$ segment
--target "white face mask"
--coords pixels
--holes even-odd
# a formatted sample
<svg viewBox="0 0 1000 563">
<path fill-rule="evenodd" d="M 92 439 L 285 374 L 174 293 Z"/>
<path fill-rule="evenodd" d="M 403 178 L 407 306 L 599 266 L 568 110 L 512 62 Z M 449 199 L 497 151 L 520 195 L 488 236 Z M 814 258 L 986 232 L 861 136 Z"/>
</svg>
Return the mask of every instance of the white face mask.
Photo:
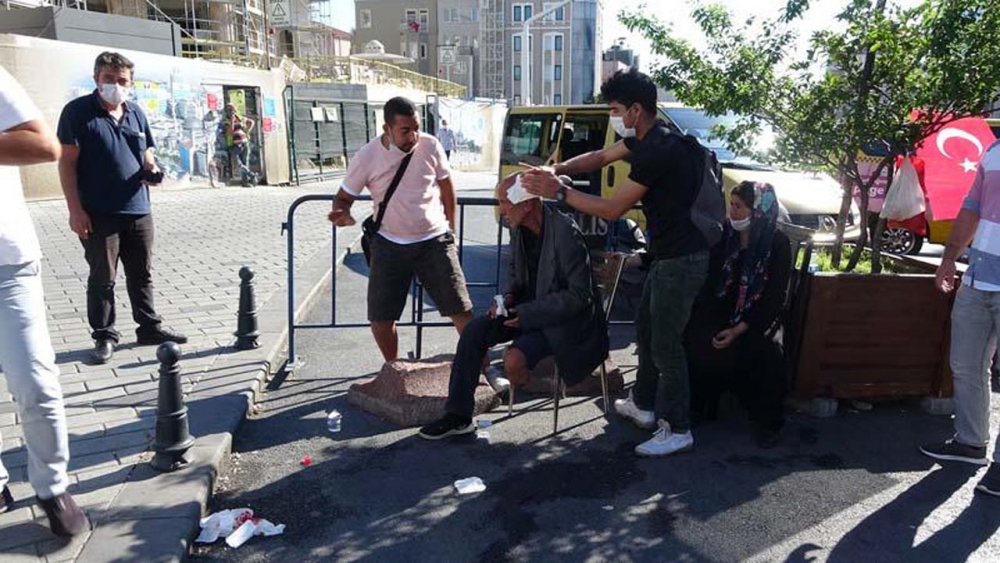
<svg viewBox="0 0 1000 563">
<path fill-rule="evenodd" d="M 610 116 L 610 122 L 612 127 L 617 134 L 623 138 L 632 138 L 636 136 L 636 132 L 635 128 L 629 128 L 625 126 L 623 116 Z"/>
<path fill-rule="evenodd" d="M 390 146 L 389 148 L 391 153 L 395 155 L 402 156 L 408 155 L 414 151 L 416 147 L 416 143 L 409 151 L 404 151 L 400 148 L 391 140 L 389 142 Z"/>
<path fill-rule="evenodd" d="M 751 225 L 751 218 L 747 216 L 747 218 L 739 220 L 729 219 L 730 224 L 736 231 L 741 232 L 746 231 Z"/>
<path fill-rule="evenodd" d="M 130 90 L 129 88 L 121 86 L 117 84 L 101 84 L 99 87 L 99 96 L 106 102 L 116 106 L 127 100 Z"/>
</svg>

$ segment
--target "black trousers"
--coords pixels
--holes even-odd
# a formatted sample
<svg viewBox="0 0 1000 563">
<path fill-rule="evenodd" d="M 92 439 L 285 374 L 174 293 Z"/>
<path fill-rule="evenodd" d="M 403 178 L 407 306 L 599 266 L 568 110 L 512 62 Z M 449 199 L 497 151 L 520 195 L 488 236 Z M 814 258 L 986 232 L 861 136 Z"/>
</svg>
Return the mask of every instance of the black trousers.
<svg viewBox="0 0 1000 563">
<path fill-rule="evenodd" d="M 787 372 L 781 341 L 781 330 L 773 337 L 749 331 L 741 336 L 728 349 L 716 350 L 712 345 L 713 337 L 726 326 L 728 314 L 696 307 L 685 334 L 685 345 L 688 362 L 691 392 L 691 410 L 693 415 L 704 420 L 714 419 L 717 413 L 718 402 L 722 393 L 727 390 L 736 394 L 748 410 L 751 418 L 765 429 L 779 430 L 784 424 L 784 400 L 787 394 Z"/>
<path fill-rule="evenodd" d="M 489 349 L 495 345 L 513 340 L 523 333 L 518 329 L 504 326 L 502 318 L 491 319 L 487 316 L 479 316 L 470 321 L 461 334 L 452 366 L 449 387 L 449 395 L 446 405 L 446 411 L 466 418 L 472 418 L 475 404 L 475 390 L 479 381 L 484 358 Z"/>
<path fill-rule="evenodd" d="M 120 334 L 115 327 L 116 316 L 114 291 L 119 259 L 124 267 L 127 289 L 134 320 L 139 326 L 136 332 L 140 335 L 156 332 L 162 320 L 155 312 L 151 276 L 151 268 L 154 228 L 152 216 L 148 215 L 123 215 L 91 216 L 92 231 L 87 239 L 82 241 L 90 270 L 87 287 L 87 300 L 88 318 L 94 340 L 110 339 L 116 342 L 120 341 Z"/>
</svg>

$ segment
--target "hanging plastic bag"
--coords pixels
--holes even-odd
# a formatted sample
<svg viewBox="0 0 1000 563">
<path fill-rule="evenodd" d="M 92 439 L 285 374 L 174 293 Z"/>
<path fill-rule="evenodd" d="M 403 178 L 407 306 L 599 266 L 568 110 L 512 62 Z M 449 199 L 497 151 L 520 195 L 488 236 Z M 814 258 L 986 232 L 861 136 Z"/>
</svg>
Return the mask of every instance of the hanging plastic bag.
<svg viewBox="0 0 1000 563">
<path fill-rule="evenodd" d="M 924 195 L 921 188 L 918 174 L 910 158 L 905 158 L 898 170 L 888 191 L 880 214 L 881 218 L 889 220 L 902 221 L 909 219 L 922 213 L 926 210 Z"/>
</svg>

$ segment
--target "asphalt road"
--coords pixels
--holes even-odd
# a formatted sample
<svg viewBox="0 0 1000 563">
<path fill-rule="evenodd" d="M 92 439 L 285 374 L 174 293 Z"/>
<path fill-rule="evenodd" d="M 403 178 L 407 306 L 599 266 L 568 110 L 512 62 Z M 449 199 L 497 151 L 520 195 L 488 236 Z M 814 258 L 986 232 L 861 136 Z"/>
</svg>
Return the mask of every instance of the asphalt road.
<svg viewBox="0 0 1000 563">
<path fill-rule="evenodd" d="M 442 562 L 487 561 L 843 561 L 1000 561 L 1000 501 L 972 495 L 978 475 L 963 466 L 940 467 L 918 453 L 917 444 L 950 435 L 950 419 L 923 414 L 914 402 L 882 403 L 870 411 L 857 411 L 845 404 L 834 418 L 816 419 L 791 411 L 780 447 L 765 451 L 754 446 L 754 430 L 737 404 L 724 407 L 720 419 L 695 429 L 696 450 L 671 459 L 637 459 L 631 449 L 649 435 L 602 412 L 599 398 L 572 398 L 562 403 L 560 433 L 552 435 L 550 401 L 520 397 L 512 419 L 503 410 L 481 418 L 493 421 L 487 440 L 471 437 L 443 443 L 420 440 L 415 429 L 399 429 L 357 409 L 346 401 L 347 387 L 376 373 L 380 359 L 367 329 L 302 331 L 299 339 L 304 366 L 265 398 L 259 415 L 246 421 L 236 438 L 232 472 L 222 479 L 211 510 L 249 506 L 261 516 L 287 526 L 284 536 L 254 539 L 237 551 L 223 544 L 195 548 L 195 561 L 359 561 Z M 364 319 L 365 283 L 363 257 L 354 254 L 338 273 L 338 316 L 344 321 Z M 492 224 L 488 212 L 470 218 L 465 256 L 471 280 L 492 279 Z M 614 359 L 627 370 L 626 383 L 633 381 L 632 328 L 614 329 Z M 453 352 L 456 339 L 451 329 L 431 329 L 426 332 L 424 356 Z M 472 475 L 484 479 L 486 492 L 460 497 L 452 482 Z M 324 419 L 331 408 L 343 413 L 343 432 L 328 435 Z M 328 322 L 331 304 L 327 296 L 311 312 L 309 322 Z M 406 330 L 401 340 L 401 350 L 413 349 L 413 330 Z M 484 307 L 493 291 L 475 290 L 476 303 Z M 311 466 L 299 464 L 308 454 Z"/>
</svg>

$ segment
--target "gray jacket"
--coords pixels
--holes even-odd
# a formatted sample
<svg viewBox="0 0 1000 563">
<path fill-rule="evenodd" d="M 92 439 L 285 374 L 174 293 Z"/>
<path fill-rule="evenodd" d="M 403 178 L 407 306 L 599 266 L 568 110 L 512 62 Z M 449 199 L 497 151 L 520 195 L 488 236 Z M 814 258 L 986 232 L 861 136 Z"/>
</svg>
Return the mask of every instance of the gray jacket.
<svg viewBox="0 0 1000 563">
<path fill-rule="evenodd" d="M 506 292 L 514 295 L 515 307 L 522 331 L 542 330 L 553 351 L 561 377 L 569 386 L 582 381 L 607 358 L 609 347 L 607 326 L 600 297 L 592 275 L 589 252 L 580 229 L 570 217 L 548 206 L 543 206 L 543 236 L 538 268 L 534 300 L 522 304 L 519 299 L 529 278 L 527 256 L 519 229 L 511 229 L 511 260 L 508 270 Z"/>
</svg>

